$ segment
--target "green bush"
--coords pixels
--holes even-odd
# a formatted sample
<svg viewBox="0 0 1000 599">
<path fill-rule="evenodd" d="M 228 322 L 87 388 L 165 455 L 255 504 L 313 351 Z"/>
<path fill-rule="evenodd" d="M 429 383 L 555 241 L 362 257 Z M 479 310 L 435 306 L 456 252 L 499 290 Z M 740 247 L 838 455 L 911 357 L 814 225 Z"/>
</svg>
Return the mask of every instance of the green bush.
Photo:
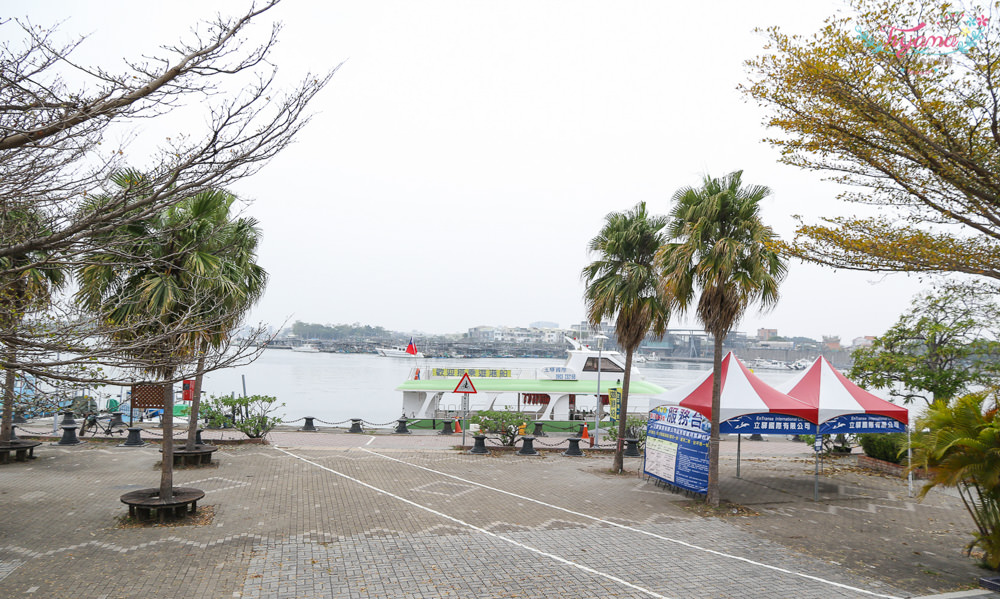
<svg viewBox="0 0 1000 599">
<path fill-rule="evenodd" d="M 478 412 L 470 418 L 471 422 L 479 425 L 482 432 L 486 433 L 499 434 L 502 446 L 513 446 L 518 435 L 518 431 L 521 426 L 526 424 L 524 416 L 517 412 L 483 410 Z"/>
<path fill-rule="evenodd" d="M 648 420 L 644 418 L 635 416 L 630 416 L 626 421 L 625 439 L 639 439 L 638 445 L 640 450 L 644 449 L 646 437 Z M 618 431 L 618 426 L 615 424 L 609 427 L 607 434 L 611 441 L 617 441 Z"/>
<path fill-rule="evenodd" d="M 262 437 L 280 423 L 282 419 L 270 415 L 276 410 L 285 406 L 277 403 L 277 398 L 272 396 L 254 395 L 245 397 L 222 396 L 218 397 L 212 396 L 199 407 L 200 414 L 207 422 L 210 428 L 236 428 L 251 438 L 257 438 Z"/>
<path fill-rule="evenodd" d="M 902 462 L 905 456 L 906 438 L 905 433 L 864 433 L 857 435 L 858 440 L 866 455 L 873 458 L 898 464 Z"/>
</svg>

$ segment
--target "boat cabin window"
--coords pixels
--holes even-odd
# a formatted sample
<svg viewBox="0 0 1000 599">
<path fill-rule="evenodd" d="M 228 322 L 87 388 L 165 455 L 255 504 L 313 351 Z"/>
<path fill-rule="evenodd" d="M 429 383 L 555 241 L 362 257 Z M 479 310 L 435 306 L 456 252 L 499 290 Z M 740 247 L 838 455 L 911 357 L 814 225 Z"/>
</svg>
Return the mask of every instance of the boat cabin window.
<svg viewBox="0 0 1000 599">
<path fill-rule="evenodd" d="M 624 372 L 624 368 L 616 363 L 607 358 L 601 358 L 601 363 L 600 370 L 603 372 Z M 594 357 L 588 357 L 582 370 L 586 372 L 598 372 L 598 358 Z"/>
</svg>

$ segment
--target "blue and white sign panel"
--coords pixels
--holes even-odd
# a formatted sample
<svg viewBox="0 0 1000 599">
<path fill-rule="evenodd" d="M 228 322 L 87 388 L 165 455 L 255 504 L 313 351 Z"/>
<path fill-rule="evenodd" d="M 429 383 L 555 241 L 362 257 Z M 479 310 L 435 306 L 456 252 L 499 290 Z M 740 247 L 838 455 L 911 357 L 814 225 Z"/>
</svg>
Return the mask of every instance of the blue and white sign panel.
<svg viewBox="0 0 1000 599">
<path fill-rule="evenodd" d="M 876 433 L 905 432 L 907 426 L 897 420 L 885 416 L 869 414 L 848 414 L 822 422 L 819 429 L 822 434 L 855 433 Z"/>
<path fill-rule="evenodd" d="M 748 414 L 732 418 L 720 424 L 720 433 L 725 434 L 786 434 L 790 435 L 815 433 L 815 425 L 810 422 L 799 417 L 772 413 L 757 413 L 755 414 Z"/>
<path fill-rule="evenodd" d="M 700 414 L 690 409 L 676 406 L 663 406 L 650 411 L 646 437 L 644 470 L 646 474 L 681 488 L 702 494 L 707 493 L 708 479 L 708 449 L 711 423 Z"/>
</svg>

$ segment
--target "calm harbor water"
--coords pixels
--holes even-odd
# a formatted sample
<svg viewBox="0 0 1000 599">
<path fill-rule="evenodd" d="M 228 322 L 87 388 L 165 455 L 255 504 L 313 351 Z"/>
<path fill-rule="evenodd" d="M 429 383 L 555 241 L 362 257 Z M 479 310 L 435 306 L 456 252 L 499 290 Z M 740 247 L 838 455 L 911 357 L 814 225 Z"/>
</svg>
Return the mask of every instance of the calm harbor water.
<svg viewBox="0 0 1000 599">
<path fill-rule="evenodd" d="M 272 349 L 264 351 L 259 359 L 250 365 L 206 374 L 204 393 L 219 395 L 242 394 L 245 376 L 246 394 L 274 395 L 286 405 L 277 413 L 288 421 L 309 415 L 328 422 L 339 422 L 353 417 L 380 424 L 393 422 L 401 415 L 402 393 L 394 389 L 405 380 L 413 367 L 426 368 L 436 367 L 530 369 L 562 364 L 564 360 L 548 359 L 474 359 L 458 360 L 389 358 L 366 354 L 306 353 Z M 645 379 L 669 389 L 674 389 L 705 376 L 710 369 L 710 365 L 676 362 L 656 362 L 637 365 Z M 797 374 L 792 371 L 774 371 L 760 370 L 756 374 L 770 385 L 777 385 Z M 593 398 L 578 397 L 577 404 L 580 409 L 592 409 L 595 403 Z M 451 403 L 459 404 L 460 396 L 447 394 L 442 401 L 442 408 Z M 644 406 L 640 397 L 630 401 L 630 411 L 640 411 Z M 472 396 L 472 408 L 477 408 L 476 396 Z"/>
</svg>

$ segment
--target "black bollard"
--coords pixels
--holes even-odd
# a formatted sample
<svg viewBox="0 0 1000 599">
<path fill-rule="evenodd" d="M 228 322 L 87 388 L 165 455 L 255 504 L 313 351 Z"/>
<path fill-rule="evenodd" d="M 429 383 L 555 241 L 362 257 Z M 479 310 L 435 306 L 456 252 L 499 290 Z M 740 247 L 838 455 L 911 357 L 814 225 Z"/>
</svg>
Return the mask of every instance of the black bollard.
<svg viewBox="0 0 1000 599">
<path fill-rule="evenodd" d="M 63 419 L 60 424 L 60 428 L 68 425 L 77 426 L 77 424 L 74 418 L 74 413 L 71 411 L 66 411 L 62 413 L 63 415 Z"/>
<path fill-rule="evenodd" d="M 408 421 L 406 417 L 402 417 L 397 420 L 398 424 L 394 431 L 394 434 L 411 434 L 411 431 L 407 427 L 407 423 Z"/>
<path fill-rule="evenodd" d="M 302 428 L 298 429 L 299 431 L 304 432 L 315 432 L 319 430 L 319 429 L 315 427 L 313 421 L 315 417 L 304 417 L 305 423 Z"/>
<path fill-rule="evenodd" d="M 454 434 L 452 420 L 443 420 L 443 425 L 441 431 L 437 434 L 442 435 L 449 435 Z"/>
<path fill-rule="evenodd" d="M 77 428 L 76 423 L 71 425 L 64 425 L 61 427 L 63 430 L 63 435 L 57 445 L 74 445 L 79 444 L 82 442 L 78 439 L 76 430 Z"/>
<path fill-rule="evenodd" d="M 12 425 L 11 428 L 10 440 L 13 442 L 13 441 L 17 441 L 19 440 L 16 435 L 16 431 L 17 427 Z"/>
<path fill-rule="evenodd" d="M 580 424 L 578 428 L 577 435 L 582 437 L 585 425 L 586 424 Z"/>
<path fill-rule="evenodd" d="M 120 426 L 124 426 L 125 424 L 123 421 L 123 414 L 120 412 L 115 412 L 112 414 L 112 418 L 109 424 L 109 427 Z"/>
<path fill-rule="evenodd" d="M 523 444 L 521 449 L 517 453 L 517 455 L 521 455 L 532 456 L 540 455 L 533 447 L 534 436 L 524 436 L 522 438 Z"/>
<path fill-rule="evenodd" d="M 544 424 L 542 421 L 533 421 L 534 427 L 533 436 L 538 437 L 547 437 L 548 435 L 544 432 L 543 428 Z"/>
<path fill-rule="evenodd" d="M 364 432 L 361 425 L 362 419 L 352 418 L 351 421 L 352 423 L 348 433 L 362 433 Z"/>
<path fill-rule="evenodd" d="M 128 428 L 128 436 L 125 442 L 117 446 L 120 447 L 143 447 L 146 443 L 140 438 L 140 432 L 142 429 L 138 427 Z"/>
<path fill-rule="evenodd" d="M 638 447 L 639 440 L 634 438 L 631 439 L 627 438 L 623 440 L 626 442 L 626 447 L 623 455 L 625 457 L 642 457 Z"/>
<path fill-rule="evenodd" d="M 482 455 L 488 455 L 490 453 L 486 447 L 485 443 L 486 435 L 478 434 L 473 436 L 474 440 L 474 445 L 467 453 L 471 454 Z"/>
<path fill-rule="evenodd" d="M 763 441 L 761 434 L 756 434 L 756 433 L 750 435 L 749 440 L 754 441 Z"/>
<path fill-rule="evenodd" d="M 202 435 L 203 429 L 197 429 L 196 432 L 196 445 L 204 445 L 204 443 L 202 439 Z"/>
<path fill-rule="evenodd" d="M 582 439 L 579 437 L 573 437 L 568 439 L 569 443 L 569 448 L 561 455 L 572 457 L 577 457 L 586 455 L 580 450 L 579 444 Z"/>
</svg>

